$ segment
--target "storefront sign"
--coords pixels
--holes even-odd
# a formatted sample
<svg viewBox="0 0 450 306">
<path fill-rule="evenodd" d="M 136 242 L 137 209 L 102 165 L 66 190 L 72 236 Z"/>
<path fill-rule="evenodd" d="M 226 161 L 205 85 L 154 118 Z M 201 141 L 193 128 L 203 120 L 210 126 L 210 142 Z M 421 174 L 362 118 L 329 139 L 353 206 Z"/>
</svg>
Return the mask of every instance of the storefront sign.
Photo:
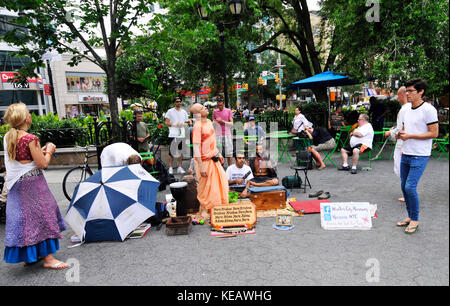
<svg viewBox="0 0 450 306">
<path fill-rule="evenodd" d="M 211 223 L 215 228 L 227 227 L 246 226 L 251 227 L 256 221 L 256 206 L 250 202 L 245 203 L 247 204 L 242 204 L 220 205 L 212 208 L 211 213 Z"/>
<path fill-rule="evenodd" d="M 1 80 L 3 83 L 7 82 L 11 82 L 9 80 L 13 79 L 19 74 L 16 72 L 1 72 L 0 75 Z M 27 77 L 28 84 L 29 83 L 38 83 L 42 84 L 43 81 L 41 77 L 36 78 L 36 77 L 31 78 Z"/>
<path fill-rule="evenodd" d="M 370 205 L 368 202 L 345 202 L 339 203 L 320 203 L 321 227 L 328 230 L 368 230 L 372 228 L 372 223 Z"/>
<path fill-rule="evenodd" d="M 82 103 L 108 103 L 107 96 L 105 95 L 79 95 L 78 97 L 78 101 Z"/>
</svg>

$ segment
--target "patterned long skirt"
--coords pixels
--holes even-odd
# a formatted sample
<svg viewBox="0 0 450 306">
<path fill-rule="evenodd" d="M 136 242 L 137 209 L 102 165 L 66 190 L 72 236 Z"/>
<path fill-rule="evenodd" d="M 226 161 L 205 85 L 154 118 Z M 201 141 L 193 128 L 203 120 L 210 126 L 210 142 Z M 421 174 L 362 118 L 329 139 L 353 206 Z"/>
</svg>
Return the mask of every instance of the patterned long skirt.
<svg viewBox="0 0 450 306">
<path fill-rule="evenodd" d="M 37 261 L 39 257 L 43 257 L 56 252 L 59 248 L 59 243 L 58 239 L 62 238 L 61 232 L 66 229 L 62 216 L 56 201 L 49 188 L 42 171 L 38 169 L 30 171 L 21 177 L 14 185 L 8 193 L 6 212 L 5 245 L 4 260 L 9 263 L 28 262 L 28 263 Z"/>
</svg>

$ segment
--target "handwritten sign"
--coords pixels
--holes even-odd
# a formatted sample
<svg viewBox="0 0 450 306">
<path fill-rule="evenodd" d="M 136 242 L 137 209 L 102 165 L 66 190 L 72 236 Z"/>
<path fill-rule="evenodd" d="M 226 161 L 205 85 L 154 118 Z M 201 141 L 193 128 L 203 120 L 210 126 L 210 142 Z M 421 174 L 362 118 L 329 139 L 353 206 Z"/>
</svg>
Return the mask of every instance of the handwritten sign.
<svg viewBox="0 0 450 306">
<path fill-rule="evenodd" d="M 372 228 L 372 224 L 370 204 L 367 202 L 346 202 L 338 203 L 335 202 L 331 203 L 320 203 L 321 227 L 328 230 L 368 230 Z"/>
<path fill-rule="evenodd" d="M 245 225 L 249 226 L 253 225 L 256 221 L 256 207 L 253 203 L 249 202 L 244 204 L 240 203 L 241 204 L 222 205 L 212 208 L 211 213 L 211 224 L 215 227 L 222 227 L 245 226 Z"/>
</svg>

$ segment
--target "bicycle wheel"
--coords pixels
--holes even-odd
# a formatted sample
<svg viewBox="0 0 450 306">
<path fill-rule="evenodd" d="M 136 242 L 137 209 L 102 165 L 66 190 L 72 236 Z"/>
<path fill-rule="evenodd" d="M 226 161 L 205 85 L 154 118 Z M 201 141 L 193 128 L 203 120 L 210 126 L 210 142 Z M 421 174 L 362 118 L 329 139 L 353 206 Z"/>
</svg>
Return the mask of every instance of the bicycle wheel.
<svg viewBox="0 0 450 306">
<path fill-rule="evenodd" d="M 85 171 L 82 166 L 78 166 L 69 170 L 66 174 L 63 180 L 63 192 L 66 198 L 70 201 L 71 201 L 72 197 L 73 194 L 77 185 L 89 177 L 93 174 L 91 169 L 87 167 Z"/>
</svg>

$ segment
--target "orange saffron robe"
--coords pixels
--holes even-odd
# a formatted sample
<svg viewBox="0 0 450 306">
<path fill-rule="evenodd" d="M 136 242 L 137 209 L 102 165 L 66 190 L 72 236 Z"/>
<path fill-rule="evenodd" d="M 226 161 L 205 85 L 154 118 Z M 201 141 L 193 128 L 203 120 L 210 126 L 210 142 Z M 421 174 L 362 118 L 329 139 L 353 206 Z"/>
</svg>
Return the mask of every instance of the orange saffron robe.
<svg viewBox="0 0 450 306">
<path fill-rule="evenodd" d="M 216 146 L 216 140 L 215 131 L 212 123 L 209 119 L 205 122 L 198 120 L 193 127 L 192 136 L 194 147 L 197 143 L 201 145 L 201 160 L 205 167 L 207 173 L 207 177 L 202 177 L 200 174 L 200 168 L 196 159 L 195 161 L 196 171 L 196 175 L 198 183 L 197 190 L 197 195 L 200 205 L 204 206 L 208 210 L 218 205 L 229 205 L 229 190 L 228 179 L 225 171 L 219 161 L 215 162 L 210 158 L 215 157 L 219 151 Z"/>
</svg>

